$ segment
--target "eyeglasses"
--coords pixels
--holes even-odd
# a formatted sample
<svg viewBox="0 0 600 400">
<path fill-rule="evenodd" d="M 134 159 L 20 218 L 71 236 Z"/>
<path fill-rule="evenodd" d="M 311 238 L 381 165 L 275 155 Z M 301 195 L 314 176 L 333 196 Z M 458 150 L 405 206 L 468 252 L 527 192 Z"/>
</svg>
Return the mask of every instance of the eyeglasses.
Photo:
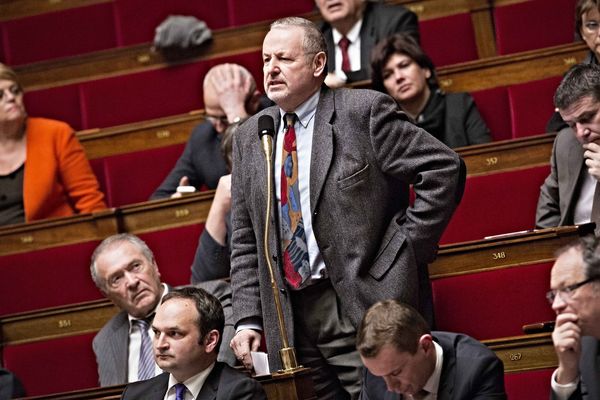
<svg viewBox="0 0 600 400">
<path fill-rule="evenodd" d="M 219 122 L 224 125 L 228 126 L 229 124 L 229 122 L 227 116 L 217 116 L 213 115 L 205 114 L 205 118 L 209 120 L 211 123 L 215 124 L 218 122 Z"/>
<path fill-rule="evenodd" d="M 557 295 L 560 294 L 561 298 L 565 301 L 570 300 L 575 291 L 582 286 L 593 281 L 600 279 L 600 277 L 592 277 L 578 283 L 573 284 L 560 289 L 555 289 L 551 290 L 546 293 L 546 298 L 552 306 Z"/>
<path fill-rule="evenodd" d="M 5 100 L 7 97 L 8 93 L 12 94 L 14 98 L 15 97 L 21 94 L 22 94 L 22 89 L 18 84 L 14 84 L 9 87 L 4 89 L 0 89 L 0 101 Z"/>
</svg>

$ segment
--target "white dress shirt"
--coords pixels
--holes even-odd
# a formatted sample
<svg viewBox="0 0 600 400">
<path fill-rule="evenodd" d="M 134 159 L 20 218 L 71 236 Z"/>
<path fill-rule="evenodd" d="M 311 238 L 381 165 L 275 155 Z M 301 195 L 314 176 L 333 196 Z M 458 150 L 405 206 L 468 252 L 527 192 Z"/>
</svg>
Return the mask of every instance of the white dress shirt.
<svg viewBox="0 0 600 400">
<path fill-rule="evenodd" d="M 443 363 L 443 349 L 438 343 L 434 341 L 433 343 L 436 351 L 436 362 L 434 370 L 432 374 L 424 385 L 423 389 L 429 392 L 427 396 L 423 397 L 423 400 L 436 400 L 437 398 Z"/>
<path fill-rule="evenodd" d="M 215 365 L 214 361 L 209 367 L 199 373 L 195 375 L 183 382 L 187 389 L 184 395 L 184 400 L 196 400 L 207 378 L 213 369 Z M 164 400 L 176 400 L 176 390 L 175 385 L 179 382 L 170 374 L 169 376 L 168 389 L 164 396 Z"/>
<path fill-rule="evenodd" d="M 349 39 L 350 43 L 348 47 L 348 52 L 351 70 L 352 71 L 356 71 L 361 69 L 361 53 L 360 49 L 361 43 L 360 32 L 363 20 L 361 18 L 350 30 L 346 36 Z M 333 39 L 335 46 L 335 75 L 344 80 L 348 80 L 345 74 L 342 70 L 342 53 L 339 46 L 339 42 L 343 35 L 333 27 L 332 32 Z"/>
<path fill-rule="evenodd" d="M 597 181 L 587 170 L 585 165 L 586 172 L 581 185 L 580 193 L 574 208 L 573 219 L 574 224 L 577 225 L 590 222 L 595 189 Z"/>
<path fill-rule="evenodd" d="M 577 388 L 579 381 L 578 377 L 574 382 L 564 384 L 560 384 L 556 381 L 556 377 L 558 370 L 555 370 L 551 377 L 551 387 L 556 396 L 557 400 L 566 400 L 574 393 Z"/>
</svg>

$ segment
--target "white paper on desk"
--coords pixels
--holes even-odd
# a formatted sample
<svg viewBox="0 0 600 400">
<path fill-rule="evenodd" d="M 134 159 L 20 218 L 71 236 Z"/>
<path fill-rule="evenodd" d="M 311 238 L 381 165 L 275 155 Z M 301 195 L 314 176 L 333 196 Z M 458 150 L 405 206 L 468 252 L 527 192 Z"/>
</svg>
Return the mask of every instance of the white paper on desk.
<svg viewBox="0 0 600 400">
<path fill-rule="evenodd" d="M 251 352 L 251 357 L 254 369 L 256 375 L 266 375 L 270 374 L 270 372 L 267 353 L 263 352 Z"/>
</svg>

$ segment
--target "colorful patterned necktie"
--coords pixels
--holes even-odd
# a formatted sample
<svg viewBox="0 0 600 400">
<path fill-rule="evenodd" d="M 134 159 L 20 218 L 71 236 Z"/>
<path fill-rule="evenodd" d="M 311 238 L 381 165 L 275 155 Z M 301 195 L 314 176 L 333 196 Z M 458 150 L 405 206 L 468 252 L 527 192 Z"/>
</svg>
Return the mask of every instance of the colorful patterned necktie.
<svg viewBox="0 0 600 400">
<path fill-rule="evenodd" d="M 338 43 L 339 46 L 341 51 L 342 57 L 342 62 L 341 67 L 343 72 L 346 73 L 351 72 L 351 68 L 349 55 L 348 50 L 350 43 L 349 39 L 347 37 L 343 36 Z"/>
<path fill-rule="evenodd" d="M 153 354 L 152 343 L 148 334 L 149 322 L 144 319 L 139 320 L 134 320 L 134 321 L 141 333 L 141 340 L 139 361 L 138 368 L 138 380 L 145 380 L 154 377 L 155 373 L 155 363 Z"/>
<path fill-rule="evenodd" d="M 284 269 L 286 279 L 293 288 L 299 288 L 310 276 L 310 266 L 307 247 L 307 242 L 303 222 L 300 198 L 297 151 L 296 136 L 294 125 L 296 118 L 295 114 L 286 113 L 284 117 L 286 123 L 283 147 L 283 153 L 281 177 L 281 203 L 282 225 L 282 242 Z"/>
<path fill-rule="evenodd" d="M 178 383 L 175 385 L 176 391 L 176 396 L 175 400 L 185 400 L 185 394 L 187 389 L 185 385 L 182 383 Z"/>
</svg>

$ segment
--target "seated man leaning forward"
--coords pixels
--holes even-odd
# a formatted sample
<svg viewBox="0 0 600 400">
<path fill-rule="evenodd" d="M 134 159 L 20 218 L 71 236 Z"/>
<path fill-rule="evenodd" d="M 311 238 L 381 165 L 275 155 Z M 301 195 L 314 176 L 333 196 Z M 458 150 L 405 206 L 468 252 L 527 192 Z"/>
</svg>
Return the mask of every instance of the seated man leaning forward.
<svg viewBox="0 0 600 400">
<path fill-rule="evenodd" d="M 226 364 L 216 361 L 224 324 L 224 316 L 222 308 L 218 300 L 203 289 L 190 287 L 175 290 L 165 295 L 152 323 L 154 355 L 157 364 L 165 373 L 148 380 L 133 383 L 126 386 L 121 399 L 131 400 L 138 399 L 150 400 L 221 399 L 267 399 L 260 383 Z"/>
<path fill-rule="evenodd" d="M 141 239 L 131 234 L 125 233 L 111 236 L 103 240 L 93 253 L 90 268 L 93 280 L 102 293 L 121 310 L 104 325 L 93 340 L 93 349 L 96 357 L 100 387 L 127 383 L 150 378 L 163 372 L 155 363 L 152 353 L 150 324 L 162 297 L 173 289 L 162 281 L 152 250 Z M 224 337 L 233 337 L 233 327 L 230 320 L 231 314 L 231 294 L 230 285 L 221 279 L 201 283 L 200 286 L 218 297 L 222 304 L 228 318 Z M 219 360 L 235 365 L 236 359 L 226 343 L 221 350 Z"/>
<path fill-rule="evenodd" d="M 536 229 L 587 223 L 591 221 L 596 223 L 596 235 L 600 234 L 600 186 L 596 185 L 600 178 L 600 67 L 592 64 L 579 64 L 572 67 L 565 75 L 554 96 L 554 102 L 560 114 L 569 127 L 559 132 L 554 142 L 551 158 L 551 171 L 541 187 L 536 214 Z"/>
<path fill-rule="evenodd" d="M 552 337 L 559 364 L 551 379 L 551 398 L 555 400 L 585 400 L 600 399 L 600 240 L 592 236 L 588 236 L 559 250 L 556 261 L 551 272 L 550 290 L 547 297 L 557 315 L 555 328 Z"/>
<path fill-rule="evenodd" d="M 357 333 L 357 347 L 365 367 L 361 396 L 361 400 L 425 399 L 479 400 L 505 399 L 503 364 L 492 351 L 482 344 L 469 336 L 454 333 L 437 331 L 430 332 L 425 320 L 411 307 L 394 300 L 386 300 L 374 304 L 366 313 Z"/>
<path fill-rule="evenodd" d="M 217 65 L 210 69 L 204 77 L 203 86 L 203 96 L 206 115 L 206 120 L 194 128 L 183 152 L 173 169 L 152 195 L 150 200 L 181 196 L 177 191 L 178 186 L 193 186 L 198 190 L 205 185 L 210 190 L 216 188 L 220 178 L 228 173 L 225 158 L 221 151 L 221 137 L 229 124 L 240 121 L 254 114 L 259 110 L 270 105 L 269 100 L 260 94 L 256 87 L 256 82 L 248 70 L 241 65 L 224 63 Z"/>
</svg>

